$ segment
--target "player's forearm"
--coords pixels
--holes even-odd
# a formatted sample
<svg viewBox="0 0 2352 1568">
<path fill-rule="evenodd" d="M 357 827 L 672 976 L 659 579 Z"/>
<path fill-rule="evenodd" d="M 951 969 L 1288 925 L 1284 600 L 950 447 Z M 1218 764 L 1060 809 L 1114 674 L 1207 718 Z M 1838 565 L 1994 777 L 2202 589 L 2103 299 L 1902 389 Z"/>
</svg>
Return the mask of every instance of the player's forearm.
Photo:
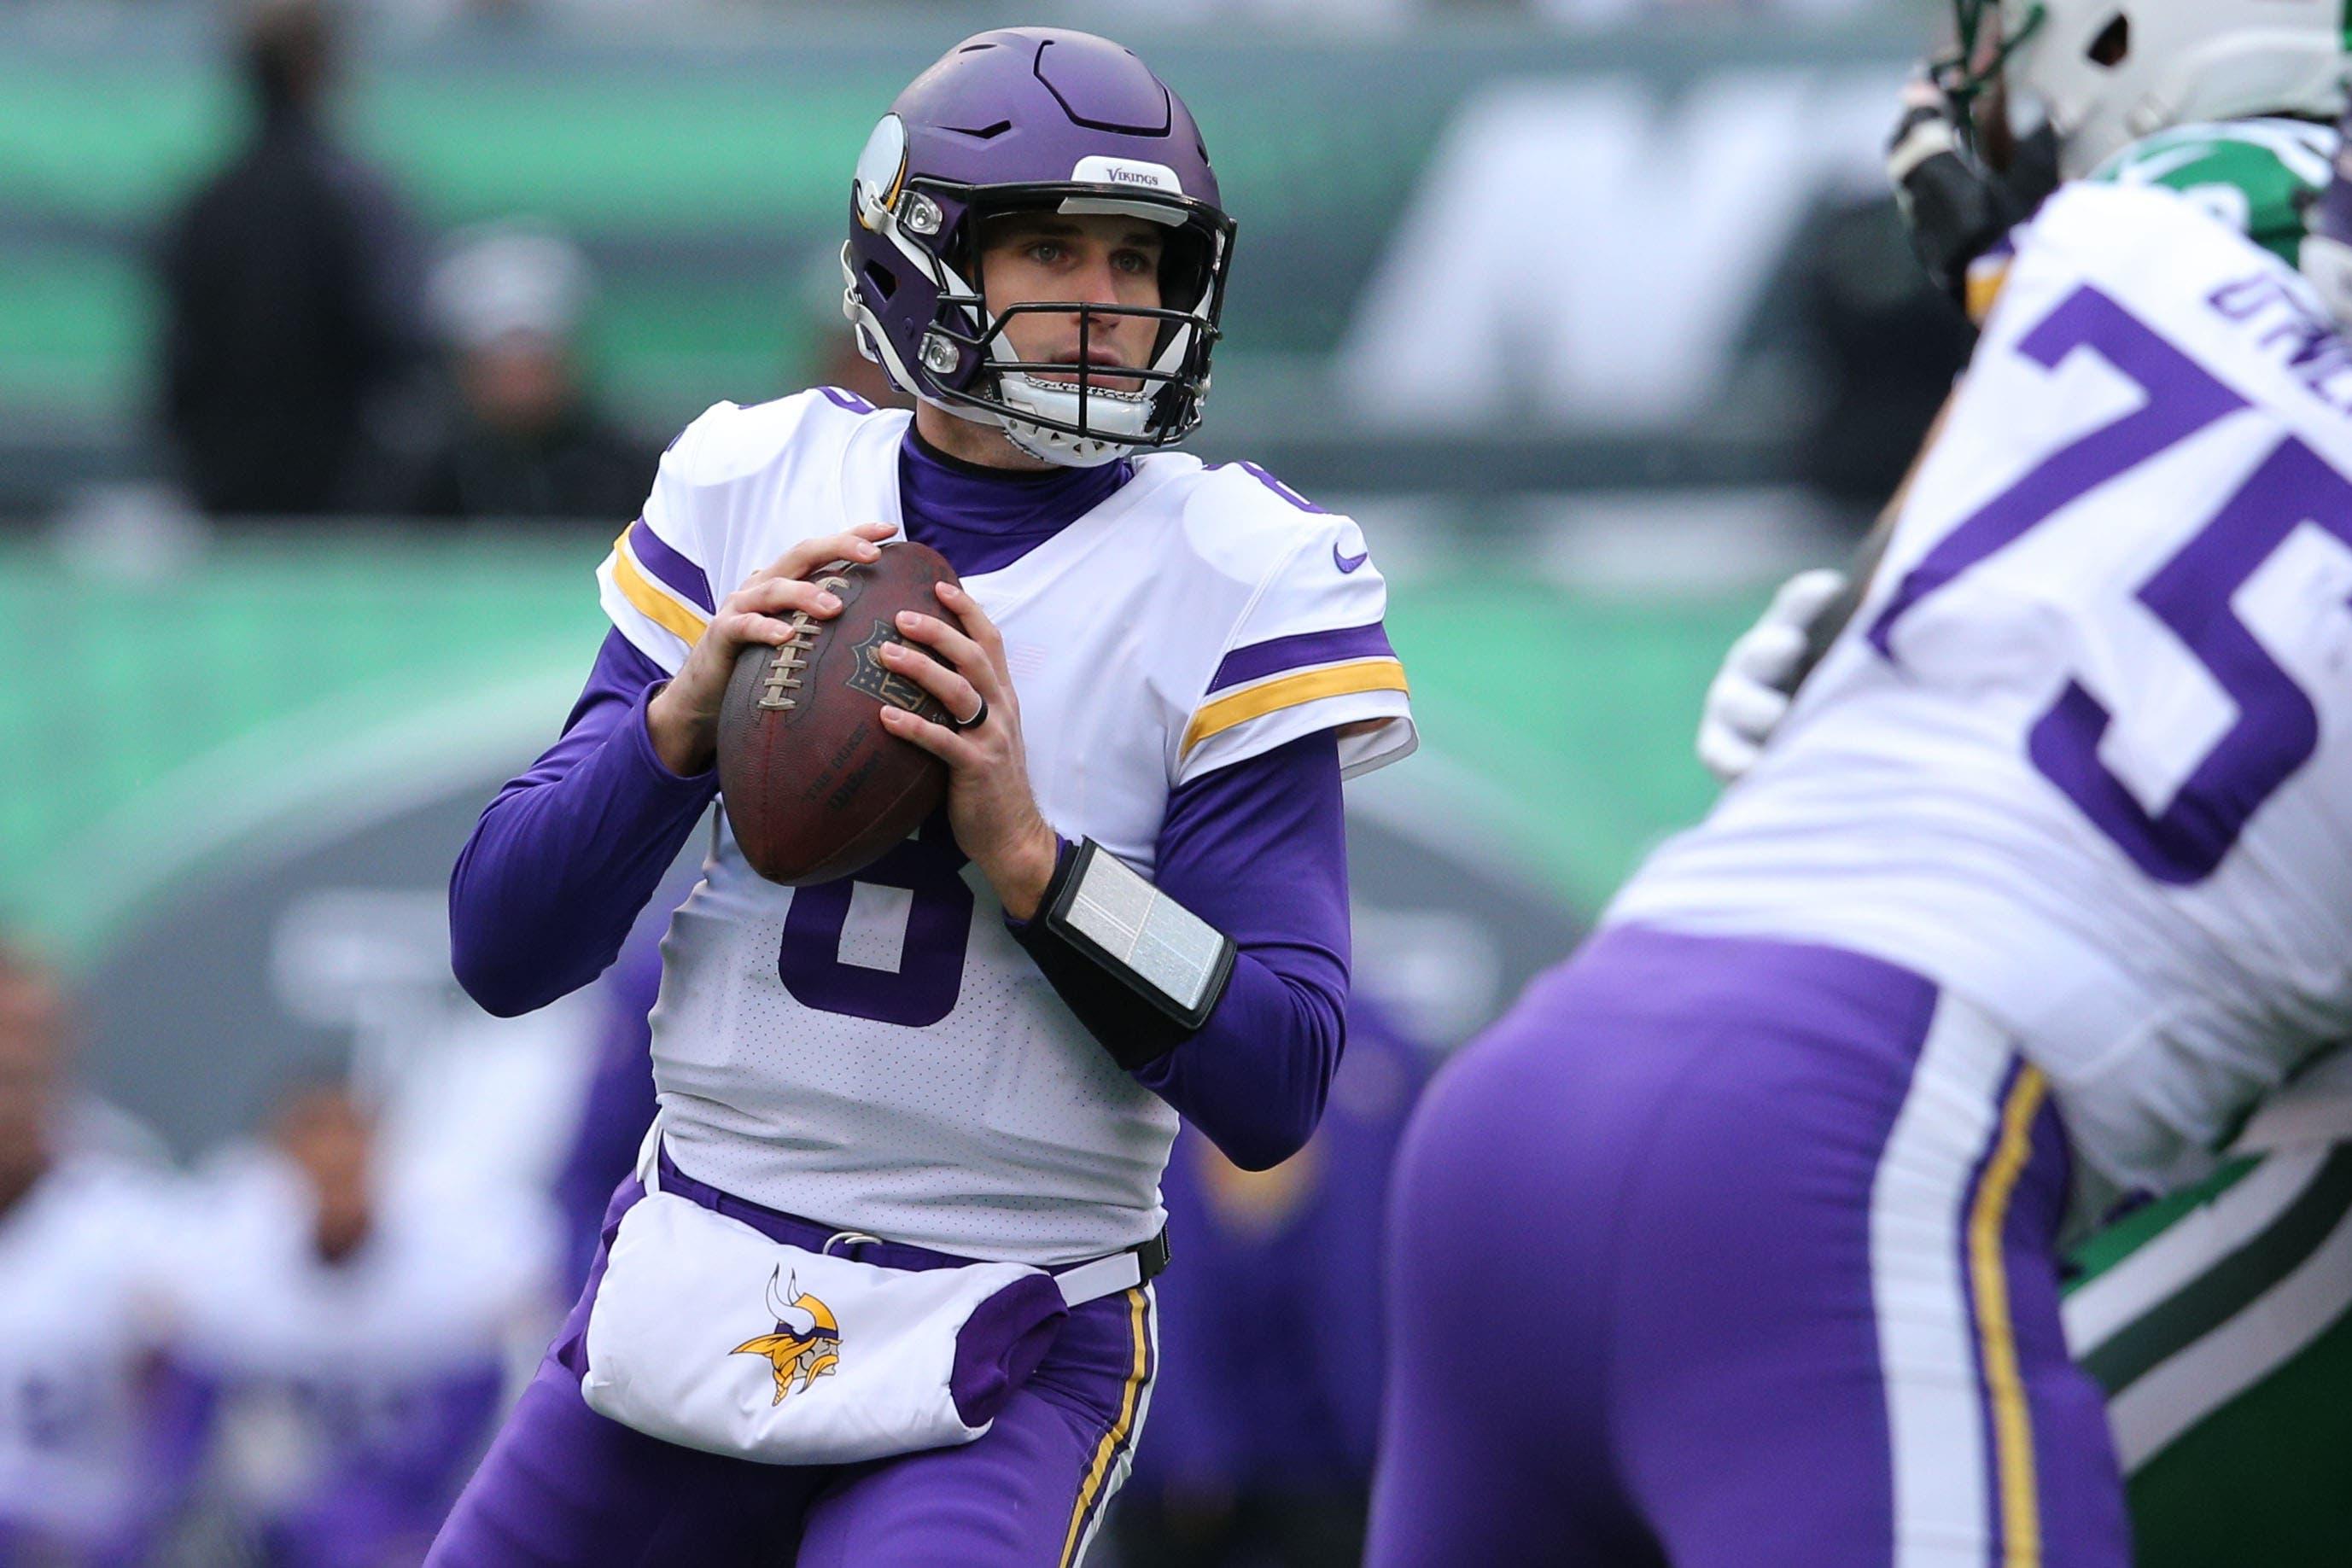
<svg viewBox="0 0 2352 1568">
<path fill-rule="evenodd" d="M 635 920 L 717 791 L 710 774 L 679 779 L 661 764 L 646 732 L 643 676 L 661 674 L 638 654 L 635 664 L 609 643 L 562 740 L 488 806 L 458 859 L 450 887 L 452 962 L 460 984 L 486 1009 L 504 1017 L 530 1011 L 586 984 L 610 965 Z"/>
<path fill-rule="evenodd" d="M 1344 972 L 1338 987 L 1278 969 L 1265 958 L 1245 951 L 1238 956 L 1229 987 L 1208 1022 L 1197 1034 L 1134 1075 L 1202 1132 L 1235 1165 L 1246 1170 L 1267 1169 L 1296 1154 L 1309 1139 L 1320 1118 L 1344 1043 Z"/>
<path fill-rule="evenodd" d="M 1296 1154 L 1316 1129 L 1344 1041 L 1349 941 L 1343 813 L 1336 740 L 1327 732 L 1296 741 L 1184 787 L 1173 800 L 1161 837 L 1157 881 L 1161 891 L 1234 940 L 1240 948 L 1226 990 L 1202 1030 L 1136 1073 L 1244 1168 L 1265 1168 Z"/>
</svg>

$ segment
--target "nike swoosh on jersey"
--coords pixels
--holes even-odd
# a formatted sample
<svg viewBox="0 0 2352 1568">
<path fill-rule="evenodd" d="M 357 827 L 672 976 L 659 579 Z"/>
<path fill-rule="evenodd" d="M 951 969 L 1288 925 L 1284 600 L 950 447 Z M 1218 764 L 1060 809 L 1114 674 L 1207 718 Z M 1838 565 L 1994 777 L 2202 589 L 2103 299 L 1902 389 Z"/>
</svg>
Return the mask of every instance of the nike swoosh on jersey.
<svg viewBox="0 0 2352 1568">
<path fill-rule="evenodd" d="M 1339 543 L 1335 541 L 1332 547 L 1332 557 L 1335 567 L 1341 574 L 1349 574 L 1363 565 L 1369 558 L 1369 550 L 1350 556 L 1342 556 Z"/>
</svg>

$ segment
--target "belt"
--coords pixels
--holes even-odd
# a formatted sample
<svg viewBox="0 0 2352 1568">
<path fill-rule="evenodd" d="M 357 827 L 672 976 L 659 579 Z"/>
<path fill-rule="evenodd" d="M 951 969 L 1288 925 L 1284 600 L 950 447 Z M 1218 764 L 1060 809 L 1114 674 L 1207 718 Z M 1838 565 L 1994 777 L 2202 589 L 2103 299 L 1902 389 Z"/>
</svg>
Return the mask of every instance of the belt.
<svg viewBox="0 0 2352 1568">
<path fill-rule="evenodd" d="M 751 1227 L 772 1240 L 881 1267 L 908 1270 L 961 1267 L 982 1261 L 842 1229 L 744 1200 L 681 1172 L 663 1147 L 657 1155 L 658 1188 Z M 1048 1269 L 1069 1308 L 1147 1283 L 1165 1270 L 1171 1257 L 1165 1227 L 1154 1238 L 1126 1249 L 1075 1265 Z"/>
</svg>

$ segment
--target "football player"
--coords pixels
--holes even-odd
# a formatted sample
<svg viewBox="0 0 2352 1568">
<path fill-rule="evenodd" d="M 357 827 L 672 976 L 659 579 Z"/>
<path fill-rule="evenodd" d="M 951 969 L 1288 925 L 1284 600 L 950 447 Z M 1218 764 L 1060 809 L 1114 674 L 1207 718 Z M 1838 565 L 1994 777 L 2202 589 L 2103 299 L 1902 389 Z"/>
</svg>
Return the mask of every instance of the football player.
<svg viewBox="0 0 2352 1568">
<path fill-rule="evenodd" d="M 1298 1149 L 1315 1125 L 1342 1040 L 1349 953 L 1340 779 L 1401 757 L 1414 744 L 1402 671 L 1383 632 L 1384 588 L 1358 528 L 1245 463 L 1209 466 L 1172 450 L 1200 422 L 1234 242 L 1202 140 L 1185 105 L 1128 49 L 1076 31 L 1008 28 L 969 38 L 914 81 L 877 125 L 853 174 L 845 308 L 861 344 L 919 403 L 910 416 L 824 388 L 751 408 L 718 403 L 672 445 L 646 505 L 598 574 L 614 629 L 561 740 L 486 810 L 452 880 L 453 952 L 459 978 L 494 1013 L 532 1009 L 594 977 L 714 797 L 715 716 L 738 650 L 783 641 L 792 613 L 837 614 L 816 569 L 900 535 L 938 548 L 961 574 L 935 615 L 904 616 L 880 661 L 941 699 L 952 727 L 883 710 L 890 732 L 940 757 L 950 778 L 943 816 L 851 881 L 792 890 L 758 878 L 717 818 L 704 878 L 670 923 L 652 1043 L 661 1113 L 641 1174 L 775 1240 L 894 1270 L 992 1260 L 1088 1272 L 1058 1333 L 978 1440 L 846 1465 L 768 1466 L 652 1438 L 587 1406 L 584 1327 L 612 1278 L 610 1240 L 644 1184 L 616 1193 L 596 1279 L 445 1526 L 434 1559 L 446 1563 L 711 1563 L 1065 1564 L 1083 1555 L 1144 1421 L 1155 1361 L 1149 1278 L 1166 1259 L 1157 1185 L 1181 1113 L 1243 1167 L 1266 1167 Z M 1075 900 L 1149 902 L 1151 940 L 1202 958 L 1181 975 L 1084 943 L 1065 916 Z M 856 1326 L 837 1322 L 839 1366 L 856 1355 Z"/>
<path fill-rule="evenodd" d="M 85 1136 L 66 1078 L 67 1001 L 54 976 L 32 959 L 0 948 L 0 1563 L 99 1563 L 141 1562 L 174 1511 L 191 1470 L 199 1427 L 180 1380 L 160 1375 L 156 1357 L 169 1335 L 155 1288 L 177 1210 L 164 1173 L 109 1146 L 114 1138 Z"/>
<path fill-rule="evenodd" d="M 1958 48 L 1911 85 L 1889 153 L 1889 170 L 1926 268 L 1979 319 L 1999 288 L 2007 232 L 2062 178 L 2160 184 L 2188 193 L 2292 264 L 2303 235 L 2302 209 L 2325 182 L 2342 99 L 2347 20 L 2331 0 L 1954 0 Z"/>
<path fill-rule="evenodd" d="M 291 1568 L 420 1559 L 499 1413 L 510 1340 L 526 1327 L 543 1331 L 554 1240 L 550 1216 L 509 1194 L 450 1195 L 381 1174 L 374 1119 L 340 1081 L 301 1083 L 277 1110 L 268 1145 L 226 1154 L 205 1181 L 171 1283 L 171 1364 L 209 1411 L 222 1503 L 261 1559 Z"/>
<path fill-rule="evenodd" d="M 2352 1027 L 2352 883 L 2340 872 L 2352 831 L 2352 428 L 2347 347 L 2308 285 L 2278 256 L 2174 191 L 2075 182 L 2023 226 L 1969 368 L 1895 507 L 1880 566 L 1760 758 L 1702 825 L 1664 844 L 1612 904 L 1599 935 L 1440 1077 L 1406 1139 L 1392 1240 L 1391 1375 L 1372 1562 L 1662 1562 L 1690 1565 L 2126 1563 L 2131 1533 L 2101 1390 L 2070 1357 L 2060 1306 L 2061 1228 L 2122 1192 L 2175 1190 L 2203 1178 L 2245 1113 Z M 1473 1324 L 1442 1341 L 1443 1375 L 1428 1375 L 1430 1324 Z"/>
<path fill-rule="evenodd" d="M 2251 1128 L 2213 1177 L 2084 1241 L 2073 1251 L 2065 1317 L 2074 1351 L 2104 1389 L 2133 1505 L 2137 1562 L 2147 1568 L 2217 1560 L 2318 1561 L 2352 1533 L 2352 1493 L 2342 1456 L 2352 1442 L 2352 1394 L 2335 1367 L 2352 1369 L 2352 1266 L 2329 1249 L 2352 1246 L 2352 1191 L 2336 1140 L 2352 1138 L 2352 1121 L 2333 1070 L 2296 1082 L 2287 1102 Z M 2346 58 L 2344 16 L 2334 5 L 2053 4 L 2000 9 L 1963 0 L 1958 20 L 1975 57 L 1906 113 L 1890 161 L 1925 261 L 1980 315 L 1997 297 L 2009 256 L 2002 224 L 2019 206 L 2014 171 L 2033 162 L 2007 123 L 2005 103 L 2020 97 L 2048 108 L 2045 136 L 2059 174 L 2176 189 L 2292 264 L 2305 256 L 2305 214 L 2327 185 Z M 1843 574 L 1815 570 L 1790 580 L 1756 629 L 1739 642 L 1710 691 L 1699 754 L 1727 783 L 1748 768 L 1777 723 L 1837 612 L 1852 609 Z M 1973 109 L 1973 125 L 1956 134 L 1955 104 Z M 2335 240 L 2322 234 L 2310 253 L 2322 263 Z M 1996 172 L 1978 153 L 1989 149 L 2008 166 Z"/>
</svg>

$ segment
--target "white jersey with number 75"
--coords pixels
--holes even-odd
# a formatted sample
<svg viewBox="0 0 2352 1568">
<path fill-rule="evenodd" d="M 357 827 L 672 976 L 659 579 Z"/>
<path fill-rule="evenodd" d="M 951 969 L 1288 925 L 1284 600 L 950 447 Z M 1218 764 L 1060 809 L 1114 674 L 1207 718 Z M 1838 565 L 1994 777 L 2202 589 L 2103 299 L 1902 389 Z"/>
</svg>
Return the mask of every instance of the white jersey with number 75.
<svg viewBox="0 0 2352 1568">
<path fill-rule="evenodd" d="M 2352 1028 L 2352 352 L 2291 267 L 2175 192 L 2086 184 L 2064 188 L 2017 237 L 2016 260 L 1938 439 L 1920 467 L 1869 592 L 1757 766 L 1702 825 L 1664 845 L 1612 907 L 1611 919 L 1819 939 L 1886 957 L 1927 975 L 2003 1019 L 2050 1078 L 2079 1153 L 2116 1183 L 2161 1187 L 2199 1176 L 2238 1116 L 2316 1049 Z"/>
</svg>

